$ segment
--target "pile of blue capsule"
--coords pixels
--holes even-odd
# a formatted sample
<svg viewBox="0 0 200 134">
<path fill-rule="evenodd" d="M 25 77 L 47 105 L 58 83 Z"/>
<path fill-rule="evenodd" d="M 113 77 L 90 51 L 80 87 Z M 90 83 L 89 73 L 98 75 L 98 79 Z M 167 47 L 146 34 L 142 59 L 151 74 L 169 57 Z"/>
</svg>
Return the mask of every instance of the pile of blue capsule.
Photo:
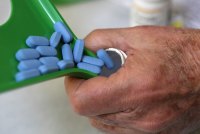
<svg viewBox="0 0 200 134">
<path fill-rule="evenodd" d="M 69 69 L 72 68 L 76 67 L 80 69 L 86 70 L 96 74 L 100 74 L 101 72 L 102 67 L 105 66 L 109 69 L 111 69 L 115 66 L 111 58 L 108 54 L 104 49 L 101 49 L 97 51 L 97 58 L 84 55 L 84 51 L 85 45 L 84 40 L 78 39 L 76 40 L 75 45 L 73 50 L 72 50 L 70 45 L 69 45 L 73 39 L 73 37 L 71 33 L 67 27 L 63 22 L 56 22 L 54 25 L 55 32 L 51 35 L 50 41 L 48 38 L 40 36 L 29 36 L 26 41 L 26 46 L 27 44 L 28 48 L 24 48 L 17 51 L 16 55 L 16 59 L 19 61 L 18 68 L 19 71 L 15 76 L 16 81 L 24 81 L 24 80 L 54 72 L 61 70 Z M 57 56 L 57 49 L 56 49 L 61 42 L 63 42 L 62 49 L 62 60 L 60 60 Z"/>
</svg>

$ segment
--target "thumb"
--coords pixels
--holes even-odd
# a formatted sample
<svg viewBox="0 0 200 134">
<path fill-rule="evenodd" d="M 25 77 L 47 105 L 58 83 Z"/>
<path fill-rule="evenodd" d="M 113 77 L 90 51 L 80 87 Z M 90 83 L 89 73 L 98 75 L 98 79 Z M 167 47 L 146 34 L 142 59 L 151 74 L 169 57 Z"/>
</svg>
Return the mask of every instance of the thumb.
<svg viewBox="0 0 200 134">
<path fill-rule="evenodd" d="M 113 48 L 119 49 L 125 52 L 129 49 L 129 46 L 126 44 L 128 44 L 125 38 L 124 38 L 128 33 L 128 29 L 124 28 L 125 29 L 103 29 L 95 30 L 88 35 L 85 39 L 85 43 L 87 48 L 95 52 L 100 49 Z"/>
</svg>

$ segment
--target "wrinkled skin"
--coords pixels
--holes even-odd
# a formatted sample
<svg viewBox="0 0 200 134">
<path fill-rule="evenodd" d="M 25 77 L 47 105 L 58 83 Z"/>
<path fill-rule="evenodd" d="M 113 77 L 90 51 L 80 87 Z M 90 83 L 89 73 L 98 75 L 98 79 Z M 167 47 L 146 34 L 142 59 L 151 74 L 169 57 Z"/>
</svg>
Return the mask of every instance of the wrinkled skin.
<svg viewBox="0 0 200 134">
<path fill-rule="evenodd" d="M 93 126 L 109 134 L 188 134 L 200 127 L 200 31 L 196 30 L 177 29 L 168 27 L 158 27 L 142 26 L 144 27 L 139 27 L 123 29 L 115 29 L 95 30 L 85 38 L 87 48 L 95 51 L 101 48 L 117 48 L 123 50 L 128 56 L 125 65 L 116 73 L 107 78 L 103 77 L 98 77 L 87 80 L 66 77 L 65 81 L 66 89 L 72 105 L 76 112 L 89 118 Z"/>
</svg>

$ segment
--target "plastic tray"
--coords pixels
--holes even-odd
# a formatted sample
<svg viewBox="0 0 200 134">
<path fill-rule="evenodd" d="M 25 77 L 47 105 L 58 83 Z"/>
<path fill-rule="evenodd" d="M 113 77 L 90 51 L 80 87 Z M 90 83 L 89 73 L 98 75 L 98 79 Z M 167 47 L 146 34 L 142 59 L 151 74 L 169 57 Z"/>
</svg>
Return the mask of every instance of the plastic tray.
<svg viewBox="0 0 200 134">
<path fill-rule="evenodd" d="M 0 26 L 0 93 L 6 91 L 20 87 L 40 82 L 67 75 L 86 79 L 97 76 L 89 71 L 82 70 L 77 68 L 68 69 L 61 71 L 56 72 L 41 76 L 20 82 L 16 82 L 14 75 L 18 72 L 17 68 L 18 62 L 15 58 L 15 54 L 19 49 L 27 47 L 25 43 L 26 38 L 30 35 L 38 35 L 45 36 L 49 38 L 54 31 L 53 26 L 54 22 L 61 21 L 66 23 L 56 9 L 49 0 L 11 0 L 12 6 L 12 12 L 9 20 L 4 24 Z M 95 56 L 95 54 L 85 48 L 84 53 L 90 56 Z M 58 57 L 61 57 L 61 46 L 57 48 L 58 52 Z M 71 44 L 72 48 L 76 39 L 77 39 L 71 30 L 74 38 Z"/>
</svg>

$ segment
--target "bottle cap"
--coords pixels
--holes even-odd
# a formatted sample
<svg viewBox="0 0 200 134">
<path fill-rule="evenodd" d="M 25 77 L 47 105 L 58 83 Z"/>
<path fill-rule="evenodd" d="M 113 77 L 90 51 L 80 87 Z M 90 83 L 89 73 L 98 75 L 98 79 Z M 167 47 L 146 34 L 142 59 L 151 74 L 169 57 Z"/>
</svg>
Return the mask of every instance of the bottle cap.
<svg viewBox="0 0 200 134">
<path fill-rule="evenodd" d="M 125 64 L 125 60 L 127 59 L 127 55 L 121 50 L 114 48 L 110 48 L 105 50 L 107 51 L 107 52 L 109 56 L 110 56 L 114 63 L 114 67 L 113 69 L 109 69 L 105 67 L 103 67 L 101 72 L 100 75 L 101 76 L 109 77 L 110 75 L 116 72 Z"/>
</svg>

